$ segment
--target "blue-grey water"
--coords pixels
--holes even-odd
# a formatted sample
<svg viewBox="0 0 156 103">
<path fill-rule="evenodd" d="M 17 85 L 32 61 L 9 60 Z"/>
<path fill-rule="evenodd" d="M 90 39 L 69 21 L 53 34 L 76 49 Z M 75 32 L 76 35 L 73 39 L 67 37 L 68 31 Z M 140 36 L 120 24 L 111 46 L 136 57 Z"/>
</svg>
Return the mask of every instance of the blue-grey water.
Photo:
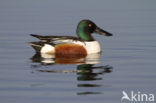
<svg viewBox="0 0 156 103">
<path fill-rule="evenodd" d="M 0 3 L 0 102 L 3 103 L 120 103 L 123 95 L 121 91 L 125 91 L 130 96 L 131 91 L 138 93 L 154 94 L 156 97 L 156 9 L 156 0 L 87 0 L 63 0 L 65 1 L 57 0 L 1 0 Z M 100 27 L 114 34 L 111 38 L 93 34 L 96 40 L 100 42 L 102 50 L 99 60 L 99 63 L 85 64 L 78 63 L 70 64 L 61 64 L 54 61 L 51 63 L 46 63 L 40 58 L 33 57 L 35 53 L 33 49 L 27 44 L 29 42 L 38 40 L 28 35 L 32 33 L 43 35 L 68 35 L 75 36 L 77 23 L 83 19 L 89 19 L 95 22 Z M 124 100 L 124 102 L 128 102 L 128 100 Z"/>
</svg>

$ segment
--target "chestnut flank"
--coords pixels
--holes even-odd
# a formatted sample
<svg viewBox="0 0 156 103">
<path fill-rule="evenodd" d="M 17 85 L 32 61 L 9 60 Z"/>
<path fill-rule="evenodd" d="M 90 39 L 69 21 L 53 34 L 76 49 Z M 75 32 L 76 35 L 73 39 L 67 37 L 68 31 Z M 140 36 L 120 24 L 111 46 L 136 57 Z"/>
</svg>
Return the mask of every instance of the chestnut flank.
<svg viewBox="0 0 156 103">
<path fill-rule="evenodd" d="M 55 54 L 56 58 L 83 58 L 87 56 L 87 52 L 85 48 L 83 46 L 76 44 L 59 44 L 55 46 Z"/>
</svg>

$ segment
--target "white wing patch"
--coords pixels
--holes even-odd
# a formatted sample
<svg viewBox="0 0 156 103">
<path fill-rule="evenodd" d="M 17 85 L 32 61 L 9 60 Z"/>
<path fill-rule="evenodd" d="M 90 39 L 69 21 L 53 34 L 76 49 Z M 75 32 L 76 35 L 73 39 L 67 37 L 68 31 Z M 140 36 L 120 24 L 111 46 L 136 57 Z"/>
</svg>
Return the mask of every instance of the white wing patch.
<svg viewBox="0 0 156 103">
<path fill-rule="evenodd" d="M 53 42 L 54 44 L 58 44 L 62 43 L 60 44 L 65 43 L 71 43 L 83 45 L 85 43 L 83 42 L 71 39 L 67 39 L 65 40 L 59 39 L 61 40 L 54 40 Z"/>
</svg>

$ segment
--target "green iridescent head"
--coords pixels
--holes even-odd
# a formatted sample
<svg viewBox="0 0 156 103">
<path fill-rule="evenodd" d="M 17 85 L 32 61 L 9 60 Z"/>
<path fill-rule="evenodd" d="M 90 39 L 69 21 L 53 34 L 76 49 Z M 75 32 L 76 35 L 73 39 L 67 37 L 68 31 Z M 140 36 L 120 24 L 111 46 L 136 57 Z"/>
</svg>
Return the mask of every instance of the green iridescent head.
<svg viewBox="0 0 156 103">
<path fill-rule="evenodd" d="M 108 36 L 112 36 L 112 34 L 99 28 L 100 27 L 97 27 L 95 23 L 89 20 L 83 20 L 79 22 L 77 27 L 77 31 L 76 32 L 79 38 L 84 41 L 94 41 L 95 40 L 92 36 L 92 35 L 90 34 L 95 33 L 102 35 Z"/>
</svg>

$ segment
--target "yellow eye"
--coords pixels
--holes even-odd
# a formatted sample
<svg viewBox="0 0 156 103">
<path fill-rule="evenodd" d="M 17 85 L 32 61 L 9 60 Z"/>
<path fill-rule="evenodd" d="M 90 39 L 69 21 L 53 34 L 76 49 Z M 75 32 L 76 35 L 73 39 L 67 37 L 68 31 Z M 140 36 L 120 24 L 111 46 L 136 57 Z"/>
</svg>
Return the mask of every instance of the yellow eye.
<svg viewBox="0 0 156 103">
<path fill-rule="evenodd" d="M 87 25 L 90 27 L 93 25 L 91 24 Z"/>
</svg>

